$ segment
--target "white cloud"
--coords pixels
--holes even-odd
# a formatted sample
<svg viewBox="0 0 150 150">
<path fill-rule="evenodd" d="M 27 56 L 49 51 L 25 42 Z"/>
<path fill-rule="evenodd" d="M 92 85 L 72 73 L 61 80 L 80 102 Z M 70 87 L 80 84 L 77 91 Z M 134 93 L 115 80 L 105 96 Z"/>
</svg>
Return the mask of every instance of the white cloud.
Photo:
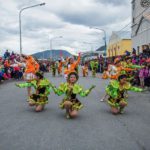
<svg viewBox="0 0 150 150">
<path fill-rule="evenodd" d="M 130 21 L 131 12 L 130 7 L 130 0 L 116 0 L 112 1 L 108 0 L 77 0 L 73 1 L 69 0 L 54 0 L 56 1 L 49 0 L 45 0 L 46 4 L 45 6 L 32 8 L 32 9 L 25 10 L 22 14 L 22 29 L 23 43 L 22 41 L 23 48 L 23 52 L 29 54 L 46 49 L 50 49 L 50 38 L 57 36 L 63 36 L 63 39 L 57 39 L 53 41 L 53 48 L 61 49 L 65 48 L 69 51 L 76 53 L 80 51 L 95 49 L 104 44 L 103 37 L 103 32 L 97 31 L 89 28 L 89 26 L 96 26 L 100 28 L 104 28 L 107 32 L 107 36 L 111 34 L 111 31 L 120 29 Z M 24 7 L 44 2 L 41 0 L 32 0 L 34 1 L 26 0 L 8 0 L 7 1 L 0 0 L 0 14 L 1 18 L 0 27 L 0 38 L 1 42 L 0 45 L 0 49 L 4 49 L 8 48 L 19 52 L 19 25 L 18 18 L 19 10 Z M 93 43 L 91 44 L 87 44 L 88 43 Z"/>
</svg>

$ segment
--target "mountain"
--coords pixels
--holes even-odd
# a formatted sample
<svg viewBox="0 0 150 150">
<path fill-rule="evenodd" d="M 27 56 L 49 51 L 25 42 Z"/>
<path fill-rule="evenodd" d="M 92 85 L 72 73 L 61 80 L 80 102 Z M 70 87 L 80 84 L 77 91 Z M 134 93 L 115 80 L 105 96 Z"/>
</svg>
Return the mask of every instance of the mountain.
<svg viewBox="0 0 150 150">
<path fill-rule="evenodd" d="M 38 59 L 43 59 L 54 58 L 52 59 L 57 60 L 59 58 L 61 57 L 59 56 L 63 56 L 65 58 L 73 55 L 70 54 L 72 53 L 67 52 L 69 51 L 63 50 L 44 50 L 46 51 L 38 52 L 31 55 L 35 57 Z"/>
</svg>

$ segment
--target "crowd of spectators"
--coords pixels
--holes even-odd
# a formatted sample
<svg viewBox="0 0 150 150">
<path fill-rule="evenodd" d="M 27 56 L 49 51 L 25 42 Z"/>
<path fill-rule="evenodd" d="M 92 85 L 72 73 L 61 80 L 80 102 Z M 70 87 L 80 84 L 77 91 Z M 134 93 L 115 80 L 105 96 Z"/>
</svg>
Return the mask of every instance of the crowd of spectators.
<svg viewBox="0 0 150 150">
<path fill-rule="evenodd" d="M 146 85 L 146 87 L 150 87 L 150 47 L 146 45 L 143 50 L 142 53 L 138 53 L 134 48 L 131 54 L 129 51 L 126 51 L 124 55 L 125 56 L 119 56 L 107 58 L 104 58 L 101 56 L 98 58 L 99 66 L 98 72 L 103 73 L 104 70 L 107 70 L 107 66 L 108 68 L 109 64 L 113 64 L 114 60 L 118 57 L 121 57 L 119 58 L 126 60 L 123 58 L 130 57 L 131 59 L 131 61 L 133 65 L 138 65 L 143 67 L 141 69 L 137 69 L 137 70 L 133 72 L 135 74 L 132 76 L 136 77 L 132 80 L 132 84 L 134 85 L 141 86 L 143 89 Z"/>
<path fill-rule="evenodd" d="M 5 80 L 14 79 L 18 80 L 22 79 L 23 75 L 24 68 L 22 64 L 20 67 L 19 62 L 20 64 L 20 55 L 15 53 L 12 50 L 11 54 L 7 49 L 6 51 L 2 57 L 0 57 L 0 82 L 3 82 Z"/>
<path fill-rule="evenodd" d="M 25 68 L 26 65 L 25 62 L 23 62 L 21 58 L 22 58 L 19 54 L 12 52 L 14 51 L 10 52 L 7 49 L 2 57 L 1 55 L 0 58 L 0 83 L 6 80 L 14 79 L 15 80 L 21 80 L 23 79 L 23 75 Z M 47 72 L 49 72 L 50 68 L 50 64 L 49 61 L 41 61 L 35 60 L 39 63 L 40 67 L 40 71 Z"/>
<path fill-rule="evenodd" d="M 138 53 L 134 48 L 132 52 L 133 53 L 126 51 L 124 56 L 119 56 L 107 58 L 105 58 L 102 56 L 98 57 L 98 64 L 99 62 L 98 72 L 103 73 L 104 70 L 106 70 L 110 63 L 111 65 L 117 57 L 124 58 L 127 56 L 131 58 L 131 60 L 132 64 L 137 65 L 144 66 L 140 69 L 136 69 L 138 70 L 134 71 L 134 79 L 132 82 L 133 85 L 137 85 L 142 87 L 143 89 L 145 86 L 149 86 L 150 88 L 150 48 L 147 46 L 145 46 L 142 53 Z M 25 61 L 23 65 L 23 63 L 19 54 L 17 54 L 12 51 L 11 54 L 7 49 L 2 57 L 0 57 L 0 82 L 2 82 L 5 80 L 13 79 L 20 80 L 23 78 L 23 74 L 25 69 Z M 40 66 L 40 70 L 44 72 L 49 72 L 50 70 L 51 63 L 48 61 L 39 61 L 37 60 Z M 18 64 L 20 63 L 21 65 Z"/>
</svg>

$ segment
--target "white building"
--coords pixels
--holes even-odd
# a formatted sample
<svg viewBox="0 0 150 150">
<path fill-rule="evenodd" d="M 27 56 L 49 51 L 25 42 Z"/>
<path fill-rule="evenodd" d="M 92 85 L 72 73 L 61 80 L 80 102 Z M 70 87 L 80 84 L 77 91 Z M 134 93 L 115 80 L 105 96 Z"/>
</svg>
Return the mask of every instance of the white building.
<svg viewBox="0 0 150 150">
<path fill-rule="evenodd" d="M 144 45 L 148 45 L 150 48 L 150 0 L 132 0 L 132 47 L 140 51 L 141 53 L 142 49 L 143 51 Z"/>
</svg>

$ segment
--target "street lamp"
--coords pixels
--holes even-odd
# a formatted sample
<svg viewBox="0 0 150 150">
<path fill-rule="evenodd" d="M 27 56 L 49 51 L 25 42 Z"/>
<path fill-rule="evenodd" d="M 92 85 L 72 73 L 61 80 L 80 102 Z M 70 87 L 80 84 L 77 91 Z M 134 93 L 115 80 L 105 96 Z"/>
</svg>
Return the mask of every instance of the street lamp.
<svg viewBox="0 0 150 150">
<path fill-rule="evenodd" d="M 38 4 L 26 7 L 22 8 L 19 12 L 19 22 L 20 36 L 20 54 L 22 54 L 22 34 L 21 21 L 21 15 L 24 10 L 35 7 L 40 6 L 42 6 L 46 4 L 47 3 L 42 3 Z"/>
<path fill-rule="evenodd" d="M 50 49 L 52 53 L 52 57 L 53 59 L 53 55 L 52 46 L 52 41 L 55 39 L 59 38 L 63 38 L 63 36 L 57 36 L 59 37 L 54 37 L 50 39 Z"/>
<path fill-rule="evenodd" d="M 102 31 L 103 31 L 104 35 L 104 40 L 105 44 L 104 42 L 105 48 L 105 53 L 104 53 L 106 57 L 107 46 L 106 39 L 106 31 L 103 29 L 102 29 L 95 27 L 90 27 L 90 29 L 96 29 Z"/>
</svg>

